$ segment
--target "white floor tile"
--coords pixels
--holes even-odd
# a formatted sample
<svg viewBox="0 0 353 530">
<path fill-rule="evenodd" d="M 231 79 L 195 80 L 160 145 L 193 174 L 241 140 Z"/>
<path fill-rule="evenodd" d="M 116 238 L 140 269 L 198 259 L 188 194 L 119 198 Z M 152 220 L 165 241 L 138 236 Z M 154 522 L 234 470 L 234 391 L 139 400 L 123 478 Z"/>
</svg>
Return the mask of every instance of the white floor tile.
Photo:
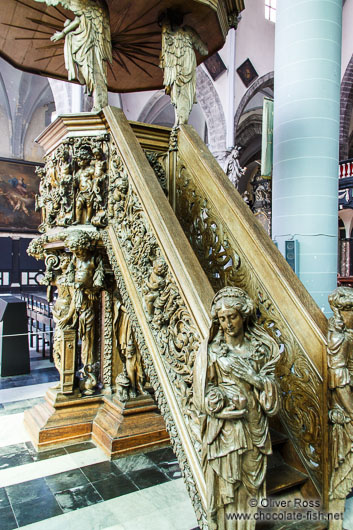
<svg viewBox="0 0 353 530">
<path fill-rule="evenodd" d="M 27 432 L 24 427 L 23 420 L 24 415 L 22 411 L 22 413 L 0 416 L 0 448 L 9 445 L 17 444 L 31 440 Z"/>
<path fill-rule="evenodd" d="M 55 385 L 55 382 L 40 383 L 42 384 L 30 385 L 21 387 L 17 387 L 6 389 L 0 389 L 0 403 L 4 403 L 22 400 L 33 398 L 41 397 L 45 395 L 47 389 Z"/>
</svg>

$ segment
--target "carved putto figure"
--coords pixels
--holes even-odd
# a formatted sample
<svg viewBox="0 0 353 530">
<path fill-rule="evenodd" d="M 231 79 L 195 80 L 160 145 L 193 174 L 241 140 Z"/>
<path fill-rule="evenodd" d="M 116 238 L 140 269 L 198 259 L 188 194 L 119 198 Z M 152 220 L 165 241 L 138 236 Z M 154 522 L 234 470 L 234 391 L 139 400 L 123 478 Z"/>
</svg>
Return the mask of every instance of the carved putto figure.
<svg viewBox="0 0 353 530">
<path fill-rule="evenodd" d="M 87 146 L 81 148 L 78 155 L 77 163 L 79 168 L 75 176 L 75 187 L 77 191 L 75 199 L 76 199 L 75 224 L 81 224 L 84 220 L 86 224 L 90 224 L 93 216 L 94 198 L 95 198 L 94 189 L 94 166 L 91 165 L 92 155 L 91 149 Z"/>
<path fill-rule="evenodd" d="M 109 16 L 109 12 L 104 0 L 35 0 L 39 2 L 43 2 L 50 6 L 55 6 L 59 4 L 73 12 L 75 16 L 74 20 L 66 19 L 63 30 L 55 33 L 50 39 L 55 42 L 61 39 L 65 38 L 64 54 L 65 58 L 65 66 L 68 72 L 68 81 L 77 79 L 81 84 L 85 84 L 89 94 L 93 94 L 94 106 L 92 112 L 98 112 L 108 104 L 107 77 L 107 62 L 112 63 L 112 49 Z"/>
<path fill-rule="evenodd" d="M 239 153 L 241 148 L 238 146 L 234 146 L 227 158 L 225 164 L 225 171 L 229 179 L 236 188 L 238 189 L 239 182 L 241 178 L 246 172 L 246 168 L 241 168 L 239 161 Z"/>
<path fill-rule="evenodd" d="M 166 285 L 166 276 L 168 268 L 163 258 L 157 258 L 153 263 L 152 271 L 143 288 L 144 298 L 144 304 L 146 311 L 151 318 L 153 314 L 155 307 L 155 303 L 157 299 L 163 290 Z"/>
<path fill-rule="evenodd" d="M 274 368 L 279 356 L 278 346 L 262 327 L 256 324 L 254 303 L 242 289 L 234 287 L 225 287 L 218 292 L 213 301 L 211 310 L 212 325 L 209 337 L 201 345 L 195 361 L 194 372 L 194 404 L 201 413 L 202 458 L 207 488 L 208 514 L 208 522 L 210 530 L 250 530 L 255 528 L 255 520 L 237 522 L 226 518 L 226 513 L 252 513 L 258 509 L 249 507 L 250 498 L 260 499 L 265 493 L 265 480 L 267 457 L 272 451 L 267 417 L 276 413 L 279 407 L 279 400 L 277 387 L 274 377 Z"/>
<path fill-rule="evenodd" d="M 160 66 L 164 71 L 164 84 L 166 94 L 170 95 L 172 104 L 175 108 L 176 114 L 176 119 L 175 126 L 187 123 L 193 104 L 196 103 L 196 68 L 197 64 L 194 48 L 202 55 L 207 55 L 208 51 L 207 47 L 202 41 L 200 37 L 194 29 L 188 26 L 182 26 L 183 21 L 183 17 L 180 13 L 170 10 L 168 10 L 159 21 L 162 27 L 162 49 L 160 61 Z"/>
<path fill-rule="evenodd" d="M 344 504 L 346 497 L 353 487 L 353 394 L 352 390 L 353 370 L 353 289 L 346 287 L 338 287 L 329 297 L 329 302 L 334 315 L 329 322 L 327 354 L 329 387 L 331 391 L 330 396 L 330 405 L 329 418 L 332 425 L 330 442 L 332 458 L 331 482 L 329 492 L 330 498 L 338 503 L 334 510 L 338 512 L 344 511 Z M 341 528 L 341 526 L 330 526 L 330 528 Z"/>
</svg>

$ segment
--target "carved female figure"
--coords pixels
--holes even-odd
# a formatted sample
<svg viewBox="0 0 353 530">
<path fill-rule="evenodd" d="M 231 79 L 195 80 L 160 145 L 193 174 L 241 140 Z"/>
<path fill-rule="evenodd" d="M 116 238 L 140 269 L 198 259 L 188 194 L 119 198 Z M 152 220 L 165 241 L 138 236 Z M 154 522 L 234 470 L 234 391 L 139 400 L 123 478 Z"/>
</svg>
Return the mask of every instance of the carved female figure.
<svg viewBox="0 0 353 530">
<path fill-rule="evenodd" d="M 209 337 L 201 346 L 196 358 L 194 370 L 194 404 L 201 413 L 202 462 L 207 486 L 208 514 L 209 528 L 222 530 L 233 529 L 249 530 L 255 528 L 255 520 L 245 521 L 227 520 L 227 513 L 253 513 L 257 508 L 251 508 L 248 501 L 252 498 L 259 498 L 265 495 L 265 480 L 267 457 L 272 451 L 267 416 L 275 414 L 280 406 L 277 388 L 274 378 L 274 368 L 279 356 L 278 345 L 255 321 L 255 311 L 253 301 L 242 289 L 228 286 L 217 293 L 211 306 L 212 325 Z"/>
<path fill-rule="evenodd" d="M 331 438 L 330 442 L 332 458 L 331 480 L 329 494 L 331 500 L 335 501 L 335 505 L 331 508 L 336 512 L 343 512 L 346 497 L 353 487 L 353 394 L 352 389 L 353 367 L 353 289 L 346 287 L 338 287 L 329 297 L 329 302 L 334 315 L 329 322 L 327 354 L 329 388 L 331 389 L 329 418 L 331 423 Z M 342 528 L 342 520 L 335 524 L 331 522 L 329 528 Z"/>
</svg>

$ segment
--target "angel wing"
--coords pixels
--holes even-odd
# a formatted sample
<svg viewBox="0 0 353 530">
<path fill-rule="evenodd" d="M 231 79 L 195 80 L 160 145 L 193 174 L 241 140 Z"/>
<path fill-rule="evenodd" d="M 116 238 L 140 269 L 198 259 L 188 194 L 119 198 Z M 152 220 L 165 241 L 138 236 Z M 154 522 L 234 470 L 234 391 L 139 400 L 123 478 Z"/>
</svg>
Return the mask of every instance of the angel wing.
<svg viewBox="0 0 353 530">
<path fill-rule="evenodd" d="M 60 4 L 63 7 L 74 12 L 76 14 L 81 14 L 82 10 L 87 7 L 87 4 L 91 1 L 89 0 L 34 0 L 37 2 L 45 3 L 49 6 L 56 6 Z"/>
<path fill-rule="evenodd" d="M 172 31 L 167 27 L 162 33 L 162 52 L 160 62 L 160 67 L 164 69 L 164 87 L 172 86 L 182 72 L 184 65 L 184 58 L 188 44 L 182 31 Z"/>
<path fill-rule="evenodd" d="M 34 0 L 37 2 L 45 3 L 49 6 L 56 6 L 59 4 L 63 6 L 63 7 L 67 9 L 71 9 L 72 0 Z"/>
<path fill-rule="evenodd" d="M 112 63 L 112 55 L 111 34 L 109 18 L 109 12 L 105 4 L 101 1 L 97 2 L 90 0 L 88 0 L 87 5 L 89 8 L 89 17 L 91 18 L 94 29 L 95 37 L 95 43 L 100 51 L 101 58 Z"/>
</svg>

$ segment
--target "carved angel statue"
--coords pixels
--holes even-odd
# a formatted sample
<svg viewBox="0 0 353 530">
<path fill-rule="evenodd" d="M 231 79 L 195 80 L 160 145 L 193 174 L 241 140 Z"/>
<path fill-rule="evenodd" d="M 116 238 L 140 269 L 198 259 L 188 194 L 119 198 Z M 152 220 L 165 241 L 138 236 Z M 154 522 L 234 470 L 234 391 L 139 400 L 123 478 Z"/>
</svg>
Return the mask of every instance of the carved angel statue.
<svg viewBox="0 0 353 530">
<path fill-rule="evenodd" d="M 257 511 L 257 505 L 252 509 L 250 499 L 259 499 L 266 496 L 265 479 L 268 455 L 272 453 L 268 421 L 267 417 L 277 413 L 279 406 L 279 395 L 274 375 L 275 365 L 279 357 L 279 350 L 277 344 L 256 321 L 254 304 L 245 291 L 236 287 L 225 287 L 216 294 L 211 307 L 212 325 L 209 337 L 202 343 L 196 357 L 194 368 L 193 400 L 196 409 L 200 412 L 203 468 L 205 476 L 207 492 L 208 529 L 213 530 L 254 530 L 256 521 L 250 516 Z M 238 521 L 228 520 L 227 515 L 233 513 L 243 513 L 250 514 L 249 520 Z"/>
<path fill-rule="evenodd" d="M 329 416 L 331 427 L 331 438 L 330 442 L 331 454 L 331 473 L 329 493 L 330 503 L 329 510 L 339 513 L 344 511 L 345 499 L 352 489 L 353 485 L 353 393 L 352 389 L 353 373 L 353 289 L 346 287 L 338 287 L 329 297 L 329 302 L 334 315 L 329 322 L 327 346 L 328 376 L 328 384 L 331 391 L 330 396 Z M 342 520 L 330 522 L 329 529 L 342 529 Z"/>
<path fill-rule="evenodd" d="M 246 168 L 241 168 L 239 161 L 239 152 L 241 148 L 238 146 L 234 146 L 227 158 L 225 162 L 225 171 L 229 179 L 236 188 L 238 188 L 239 181 L 246 171 Z"/>
<path fill-rule="evenodd" d="M 109 12 L 104 0 L 35 0 L 39 2 L 43 2 L 50 6 L 55 6 L 59 4 L 73 12 L 76 18 L 66 20 L 63 30 L 55 33 L 50 39 L 55 42 L 61 39 L 65 38 L 64 54 L 65 58 L 65 66 L 68 71 L 68 81 L 77 79 L 81 84 L 85 84 L 89 95 L 93 94 L 93 112 L 98 112 L 108 104 L 107 75 L 107 62 L 112 63 L 112 49 L 109 16 Z"/>
<path fill-rule="evenodd" d="M 183 18 L 181 14 L 169 10 L 160 20 L 162 27 L 162 50 L 160 60 L 160 66 L 164 71 L 164 80 L 165 92 L 170 95 L 172 104 L 175 108 L 176 114 L 176 121 L 175 126 L 187 123 L 193 104 L 196 103 L 196 59 L 194 48 L 199 51 L 201 55 L 207 55 L 208 51 L 207 47 L 202 41 L 200 37 L 194 29 L 188 26 L 182 26 Z"/>
</svg>

